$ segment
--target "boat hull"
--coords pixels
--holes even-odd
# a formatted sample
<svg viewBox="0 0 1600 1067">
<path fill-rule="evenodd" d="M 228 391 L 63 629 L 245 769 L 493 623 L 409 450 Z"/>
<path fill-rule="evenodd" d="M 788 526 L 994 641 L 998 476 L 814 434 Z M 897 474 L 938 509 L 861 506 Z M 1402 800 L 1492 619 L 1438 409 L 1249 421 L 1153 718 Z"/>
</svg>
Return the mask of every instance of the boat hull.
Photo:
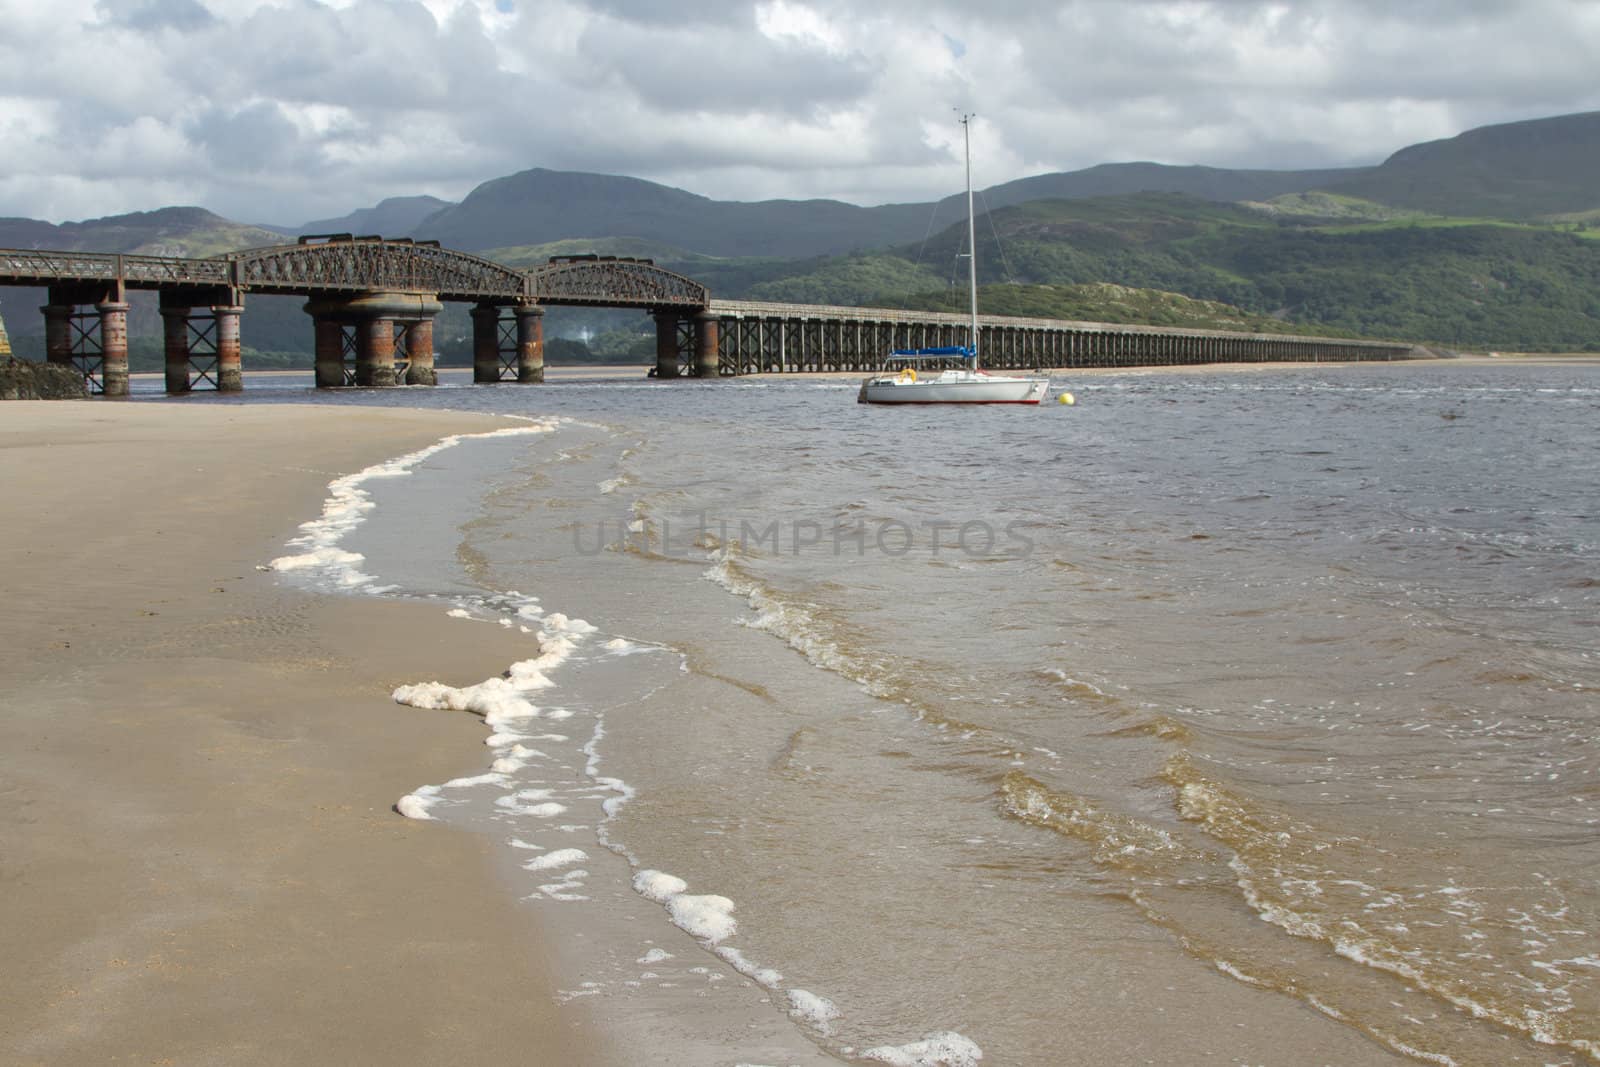
<svg viewBox="0 0 1600 1067">
<path fill-rule="evenodd" d="M 886 376 L 868 379 L 863 382 L 858 398 L 861 403 L 880 404 L 1039 404 L 1048 391 L 1048 378 L 1016 378 L 997 376 L 980 376 L 960 381 L 943 381 L 936 379 L 906 380 L 902 378 Z"/>
</svg>

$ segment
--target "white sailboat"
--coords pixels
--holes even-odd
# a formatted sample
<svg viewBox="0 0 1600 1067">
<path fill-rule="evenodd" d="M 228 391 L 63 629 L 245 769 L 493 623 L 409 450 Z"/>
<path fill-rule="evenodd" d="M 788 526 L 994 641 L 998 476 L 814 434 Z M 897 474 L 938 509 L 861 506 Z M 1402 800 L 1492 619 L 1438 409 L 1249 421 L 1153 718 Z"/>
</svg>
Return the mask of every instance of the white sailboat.
<svg viewBox="0 0 1600 1067">
<path fill-rule="evenodd" d="M 969 265 L 970 345 L 894 351 L 886 358 L 883 369 L 863 381 L 857 401 L 881 404 L 980 403 L 1039 404 L 1048 391 L 1049 379 L 1044 376 L 1017 376 L 986 373 L 979 367 L 975 233 L 970 153 L 970 115 L 962 115 L 966 163 Z"/>
</svg>

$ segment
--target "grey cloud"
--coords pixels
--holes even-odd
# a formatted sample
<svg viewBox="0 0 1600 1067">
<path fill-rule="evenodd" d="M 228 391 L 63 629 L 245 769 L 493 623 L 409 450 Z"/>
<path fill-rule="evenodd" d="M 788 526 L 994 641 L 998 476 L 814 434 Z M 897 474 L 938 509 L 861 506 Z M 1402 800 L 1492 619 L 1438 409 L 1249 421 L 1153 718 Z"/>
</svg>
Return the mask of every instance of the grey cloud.
<svg viewBox="0 0 1600 1067">
<path fill-rule="evenodd" d="M 150 32 L 167 29 L 183 31 L 190 31 L 210 25 L 218 20 L 199 0 L 98 0 L 95 11 L 105 23 L 144 32 Z"/>
<path fill-rule="evenodd" d="M 191 122 L 185 132 L 193 143 L 204 148 L 214 165 L 226 172 L 255 171 L 298 172 L 309 178 L 314 177 L 315 153 L 303 141 L 296 127 L 286 116 L 281 106 L 274 102 L 259 102 L 236 109 L 213 107 Z"/>
<path fill-rule="evenodd" d="M 725 31 L 655 29 L 648 32 L 626 27 L 605 29 L 591 28 L 579 42 L 580 57 L 591 69 L 604 72 L 613 83 L 626 85 L 644 108 L 736 114 L 761 113 L 790 116 L 810 114 L 820 106 L 858 100 L 870 89 L 876 71 L 873 63 L 861 54 L 837 56 L 810 49 L 781 46 L 755 35 L 744 36 Z"/>
<path fill-rule="evenodd" d="M 417 0 L 359 0 L 343 8 L 312 0 L 229 0 L 98 0 L 100 22 L 134 30 L 83 41 L 82 28 L 44 19 L 14 19 L 0 45 L 0 93 L 14 99 L 13 143 L 30 144 L 29 183 L 10 183 L 0 214 L 32 214 L 52 173 L 62 189 L 84 188 L 81 215 L 104 213 L 103 188 L 79 179 L 139 166 L 139 189 L 181 187 L 222 213 L 274 222 L 333 215 L 396 193 L 460 197 L 479 181 L 535 166 L 631 174 L 733 199 L 818 195 L 904 201 L 942 195 L 959 184 L 958 162 L 938 133 L 955 105 L 981 114 L 985 182 L 1124 159 L 1285 168 L 1374 161 L 1409 143 L 1492 122 L 1600 108 L 1591 57 L 1600 53 L 1600 4 L 1567 0 L 1417 0 L 1054 0 L 874 0 L 789 0 L 788 10 L 813 12 L 833 30 L 828 43 L 760 33 L 761 2 L 585 0 L 492 5 L 500 14 L 463 2 L 438 19 Z"/>
</svg>

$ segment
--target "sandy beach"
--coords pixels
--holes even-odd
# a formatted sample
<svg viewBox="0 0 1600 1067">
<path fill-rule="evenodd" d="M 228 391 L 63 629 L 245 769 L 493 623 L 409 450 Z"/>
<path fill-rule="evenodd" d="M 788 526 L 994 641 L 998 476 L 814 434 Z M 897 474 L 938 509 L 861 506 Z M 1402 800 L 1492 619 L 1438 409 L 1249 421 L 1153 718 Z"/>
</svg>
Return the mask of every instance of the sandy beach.
<svg viewBox="0 0 1600 1067">
<path fill-rule="evenodd" d="M 258 570 L 320 506 L 330 479 L 456 433 L 500 425 L 488 417 L 267 406 L 17 402 L 0 410 L 0 478 L 8 500 L 0 526 L 0 573 L 9 603 L 0 625 L 0 799 L 7 811 L 0 823 L 0 1062 L 11 1064 L 605 1063 L 607 1055 L 576 1005 L 557 1012 L 534 921 L 498 883 L 483 839 L 396 817 L 390 804 L 418 783 L 451 777 L 482 737 L 481 724 L 465 715 L 400 708 L 388 696 L 421 646 L 441 679 L 476 682 L 485 664 L 515 659 L 511 637 L 448 624 L 437 609 L 298 593 Z"/>
</svg>

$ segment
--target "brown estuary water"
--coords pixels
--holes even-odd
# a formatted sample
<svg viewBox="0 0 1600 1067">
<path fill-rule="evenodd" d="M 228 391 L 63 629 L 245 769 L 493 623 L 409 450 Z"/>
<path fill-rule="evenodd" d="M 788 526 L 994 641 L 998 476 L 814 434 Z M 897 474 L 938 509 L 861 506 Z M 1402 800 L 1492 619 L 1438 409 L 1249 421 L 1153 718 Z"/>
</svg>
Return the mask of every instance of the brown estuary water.
<svg viewBox="0 0 1600 1067">
<path fill-rule="evenodd" d="M 434 686 L 424 648 L 398 699 L 483 713 L 486 748 L 462 753 L 461 779 L 418 785 L 399 810 L 504 841 L 508 882 L 562 943 L 563 992 L 657 1062 L 969 1064 L 1587 1064 L 1600 1054 L 1600 365 L 1431 364 L 1059 377 L 1077 407 L 891 410 L 856 405 L 853 380 L 774 379 L 671 383 L 637 380 L 324 394 L 291 385 L 250 389 L 246 401 L 442 407 L 520 415 L 527 432 L 468 439 L 334 487 L 327 517 L 290 548 L 284 577 L 390 597 L 431 597 L 460 623 L 526 633 L 527 661 L 483 664 L 484 685 Z"/>
</svg>

